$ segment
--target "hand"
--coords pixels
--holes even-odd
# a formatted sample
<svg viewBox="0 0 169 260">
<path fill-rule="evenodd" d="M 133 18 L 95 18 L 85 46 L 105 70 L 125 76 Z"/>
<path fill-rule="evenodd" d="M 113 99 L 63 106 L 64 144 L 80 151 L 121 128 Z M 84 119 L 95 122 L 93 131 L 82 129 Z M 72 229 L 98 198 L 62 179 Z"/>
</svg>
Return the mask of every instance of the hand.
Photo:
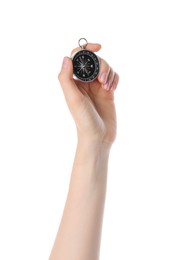
<svg viewBox="0 0 169 260">
<path fill-rule="evenodd" d="M 110 145 L 111 145 L 115 138 L 116 134 L 116 117 L 114 101 L 114 90 L 116 89 L 119 79 L 118 74 L 114 72 L 112 68 L 108 65 L 106 61 L 100 58 L 100 71 L 97 79 L 92 82 L 88 83 L 84 83 L 78 80 L 73 79 L 73 71 L 72 60 L 66 56 L 63 61 L 62 67 L 58 77 L 61 85 L 70 111 L 75 121 L 77 127 L 78 139 L 86 141 L 96 141 Z M 94 44 L 88 43 L 86 49 L 95 52 L 99 51 L 101 48 L 100 44 Z M 76 48 L 71 52 L 73 53 L 80 50 L 80 48 Z"/>
</svg>

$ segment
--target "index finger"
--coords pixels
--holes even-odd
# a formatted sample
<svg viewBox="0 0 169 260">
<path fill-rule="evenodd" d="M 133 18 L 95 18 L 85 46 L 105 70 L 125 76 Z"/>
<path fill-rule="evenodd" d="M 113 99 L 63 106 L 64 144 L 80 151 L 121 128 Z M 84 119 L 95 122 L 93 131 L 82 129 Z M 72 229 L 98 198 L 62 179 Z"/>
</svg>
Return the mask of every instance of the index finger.
<svg viewBox="0 0 169 260">
<path fill-rule="evenodd" d="M 88 51 L 96 52 L 100 50 L 101 48 L 101 44 L 95 43 L 88 43 L 85 48 L 85 50 L 90 50 Z M 71 56 L 76 52 L 80 51 L 81 49 L 82 48 L 78 47 L 74 49 L 73 49 L 71 53 Z"/>
</svg>

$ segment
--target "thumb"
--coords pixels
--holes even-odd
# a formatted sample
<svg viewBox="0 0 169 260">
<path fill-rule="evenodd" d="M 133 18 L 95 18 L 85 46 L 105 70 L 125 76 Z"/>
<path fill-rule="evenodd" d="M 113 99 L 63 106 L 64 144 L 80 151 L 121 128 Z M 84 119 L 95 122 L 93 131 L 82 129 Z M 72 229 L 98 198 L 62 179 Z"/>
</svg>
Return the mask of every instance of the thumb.
<svg viewBox="0 0 169 260">
<path fill-rule="evenodd" d="M 65 76 L 67 79 L 68 77 L 71 78 L 73 77 L 73 68 L 71 59 L 68 57 L 64 57 L 61 70 L 59 74 L 59 79 L 60 81 L 60 76 Z"/>
<path fill-rule="evenodd" d="M 69 101 L 74 101 L 80 94 L 81 93 L 78 88 L 73 78 L 73 67 L 72 60 L 68 57 L 64 57 L 61 70 L 58 76 L 58 78 L 65 96 L 66 99 L 69 104 Z"/>
</svg>

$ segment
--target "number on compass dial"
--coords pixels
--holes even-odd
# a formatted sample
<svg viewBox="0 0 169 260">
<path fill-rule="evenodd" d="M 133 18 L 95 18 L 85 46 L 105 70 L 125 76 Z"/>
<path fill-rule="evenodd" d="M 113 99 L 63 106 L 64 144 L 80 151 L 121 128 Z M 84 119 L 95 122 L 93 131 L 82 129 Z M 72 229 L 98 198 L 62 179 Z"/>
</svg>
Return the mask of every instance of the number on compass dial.
<svg viewBox="0 0 169 260">
<path fill-rule="evenodd" d="M 82 81 L 89 82 L 94 80 L 97 78 L 99 71 L 99 62 L 98 58 L 93 52 L 85 50 L 81 50 L 74 55 L 73 60 L 73 68 L 75 76 Z"/>
</svg>

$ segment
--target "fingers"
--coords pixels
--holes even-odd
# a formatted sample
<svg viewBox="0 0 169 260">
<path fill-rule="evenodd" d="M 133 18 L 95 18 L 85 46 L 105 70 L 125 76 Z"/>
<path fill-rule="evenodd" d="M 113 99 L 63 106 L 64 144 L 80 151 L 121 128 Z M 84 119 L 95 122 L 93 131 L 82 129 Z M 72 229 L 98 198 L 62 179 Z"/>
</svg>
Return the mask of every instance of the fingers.
<svg viewBox="0 0 169 260">
<path fill-rule="evenodd" d="M 118 75 L 109 65 L 105 60 L 101 59 L 100 60 L 100 70 L 98 78 L 99 82 L 102 84 L 102 88 L 103 88 L 108 91 L 109 90 L 115 90 L 117 86 L 119 80 L 119 76 Z"/>
<path fill-rule="evenodd" d="M 115 90 L 117 87 L 119 81 L 119 77 L 117 73 L 112 69 L 106 61 L 100 58 L 100 70 L 98 78 L 98 80 L 101 84 L 102 88 L 103 88 L 108 91 L 109 90 Z M 101 45 L 97 43 L 88 43 L 85 48 L 85 49 L 90 51 L 95 52 L 99 51 L 101 49 Z M 79 47 L 78 47 L 71 52 L 71 55 L 82 49 Z"/>
<path fill-rule="evenodd" d="M 108 91 L 111 90 L 115 90 L 117 87 L 119 80 L 119 76 L 109 65 L 104 59 L 99 58 L 100 60 L 100 71 L 98 76 L 98 80 L 101 84 L 102 88 Z M 99 51 L 101 49 L 101 45 L 97 43 L 88 43 L 85 48 L 87 50 L 91 50 L 89 51 L 95 52 Z M 68 65 L 72 68 L 71 69 L 67 75 L 69 75 L 69 81 L 71 77 L 72 80 L 73 78 L 73 73 L 72 62 L 71 64 Z M 79 47 L 78 47 L 72 50 L 71 55 L 82 49 Z M 65 84 L 63 83 L 60 85 L 64 86 Z M 69 58 L 69 63 L 70 63 L 70 59 Z M 73 83 L 75 86 L 74 80 Z M 76 87 L 77 89 L 77 86 Z"/>
<path fill-rule="evenodd" d="M 112 84 L 110 88 L 110 90 L 116 90 L 119 80 L 119 76 L 116 72 L 112 83 Z"/>
<path fill-rule="evenodd" d="M 97 43 L 96 44 L 92 43 L 88 43 L 85 48 L 85 49 L 90 51 L 95 52 L 99 51 L 101 49 L 101 45 Z M 71 56 L 72 55 L 78 51 L 82 50 L 80 49 L 82 48 L 78 47 L 72 50 L 74 51 L 71 52 Z"/>
<path fill-rule="evenodd" d="M 108 80 L 109 76 L 110 78 L 111 69 L 108 63 L 102 59 L 100 57 L 100 70 L 98 78 L 99 82 L 102 83 L 103 87 L 104 86 L 107 84 Z"/>
</svg>

